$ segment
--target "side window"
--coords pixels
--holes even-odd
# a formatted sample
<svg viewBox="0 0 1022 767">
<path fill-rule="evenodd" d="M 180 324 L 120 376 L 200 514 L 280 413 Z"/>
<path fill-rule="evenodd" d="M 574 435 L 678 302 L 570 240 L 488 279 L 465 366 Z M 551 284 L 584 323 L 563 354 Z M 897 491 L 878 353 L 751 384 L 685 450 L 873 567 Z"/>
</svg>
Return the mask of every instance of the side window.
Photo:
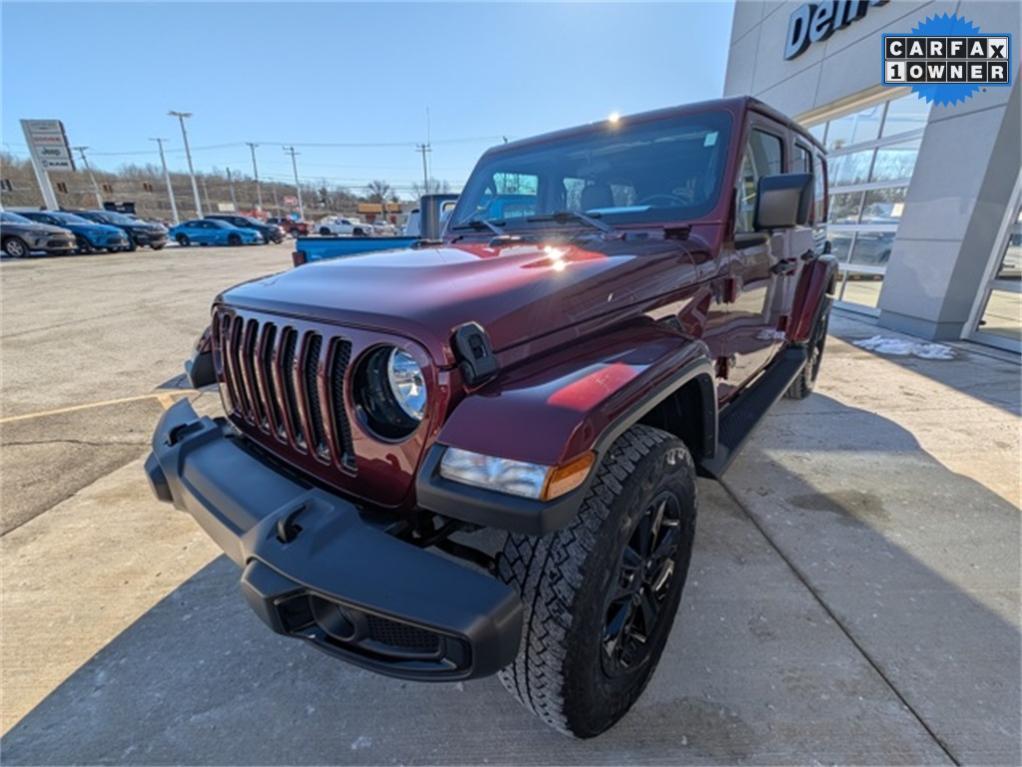
<svg viewBox="0 0 1022 767">
<path fill-rule="evenodd" d="M 797 173 L 813 173 L 812 160 L 811 152 L 800 144 L 795 144 L 795 155 L 792 172 Z"/>
<path fill-rule="evenodd" d="M 827 213 L 827 193 L 826 164 L 821 155 L 817 154 L 814 157 L 814 221 L 821 224 L 826 221 Z"/>
<path fill-rule="evenodd" d="M 819 179 L 814 170 L 813 163 L 813 156 L 807 148 L 800 144 L 795 144 L 794 159 L 791 172 L 798 173 L 808 173 L 814 175 L 814 198 L 818 203 L 819 191 Z M 814 203 L 814 209 L 810 218 L 813 223 L 821 220 L 816 209 L 817 205 Z"/>
<path fill-rule="evenodd" d="M 781 137 L 754 128 L 750 134 L 744 153 L 740 171 L 736 186 L 736 233 L 747 233 L 753 231 L 756 200 L 759 180 L 764 176 L 780 174 L 783 170 L 783 154 Z"/>
</svg>

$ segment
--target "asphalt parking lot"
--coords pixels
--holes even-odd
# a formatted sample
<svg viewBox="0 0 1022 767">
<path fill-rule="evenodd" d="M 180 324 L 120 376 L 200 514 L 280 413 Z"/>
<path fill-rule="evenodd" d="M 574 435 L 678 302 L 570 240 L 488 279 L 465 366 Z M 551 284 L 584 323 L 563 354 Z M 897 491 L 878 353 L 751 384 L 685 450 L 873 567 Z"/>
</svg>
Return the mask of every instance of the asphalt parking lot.
<svg viewBox="0 0 1022 767">
<path fill-rule="evenodd" d="M 181 363 L 205 324 L 212 296 L 232 283 L 289 267 L 291 246 L 200 248 L 1 263 L 3 385 L 2 623 L 3 761 L 8 764 L 301 764 L 346 763 L 645 764 L 712 763 L 1019 764 L 1020 760 L 1019 469 L 1020 370 L 1016 359 L 958 344 L 953 361 L 879 356 L 851 344 L 881 331 L 847 315 L 836 314 L 818 391 L 806 401 L 779 403 L 721 485 L 701 480 L 700 520 L 689 586 L 661 667 L 635 709 L 613 730 L 593 741 L 574 741 L 548 730 L 507 696 L 496 679 L 428 686 L 388 680 L 333 661 L 313 649 L 269 633 L 239 598 L 236 571 L 189 519 L 152 499 L 140 467 L 155 419 L 176 397 L 191 397 L 206 413 L 218 410 L 217 397 L 181 388 Z"/>
</svg>

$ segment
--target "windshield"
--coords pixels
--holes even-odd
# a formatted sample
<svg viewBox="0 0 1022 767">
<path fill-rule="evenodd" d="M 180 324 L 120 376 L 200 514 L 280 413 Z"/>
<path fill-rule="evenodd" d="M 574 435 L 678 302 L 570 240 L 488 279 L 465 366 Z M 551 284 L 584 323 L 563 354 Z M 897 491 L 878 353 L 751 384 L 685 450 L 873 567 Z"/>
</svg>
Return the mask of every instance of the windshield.
<svg viewBox="0 0 1022 767">
<path fill-rule="evenodd" d="M 105 211 L 101 214 L 97 214 L 97 218 L 101 217 L 105 222 L 114 224 L 131 225 L 139 223 L 137 220 L 125 214 L 111 211 Z"/>
<path fill-rule="evenodd" d="M 532 146 L 496 151 L 482 159 L 466 185 L 450 224 L 451 229 L 479 219 L 501 222 L 508 227 L 529 225 L 526 219 L 567 211 L 584 213 L 615 224 L 692 219 L 712 211 L 719 197 L 727 156 L 731 117 L 725 112 L 708 112 L 643 122 L 630 126 L 626 120 L 601 126 L 592 132 Z"/>
<path fill-rule="evenodd" d="M 5 211 L 0 213 L 0 221 L 9 223 L 26 224 L 32 224 L 32 221 L 22 216 L 15 213 Z"/>
</svg>

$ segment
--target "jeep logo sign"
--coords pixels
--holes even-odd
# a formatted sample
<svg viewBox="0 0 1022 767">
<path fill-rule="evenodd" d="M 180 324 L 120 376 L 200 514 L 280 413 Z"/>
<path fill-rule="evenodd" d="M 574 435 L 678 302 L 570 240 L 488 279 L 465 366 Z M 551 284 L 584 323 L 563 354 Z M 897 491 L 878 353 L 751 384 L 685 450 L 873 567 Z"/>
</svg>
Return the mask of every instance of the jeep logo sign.
<svg viewBox="0 0 1022 767">
<path fill-rule="evenodd" d="M 829 38 L 835 30 L 843 28 L 865 16 L 869 6 L 885 5 L 889 0 L 828 0 L 824 2 L 803 4 L 792 13 L 789 20 L 784 53 L 784 58 L 788 60 L 793 59 L 805 52 L 811 43 L 821 42 Z"/>
</svg>

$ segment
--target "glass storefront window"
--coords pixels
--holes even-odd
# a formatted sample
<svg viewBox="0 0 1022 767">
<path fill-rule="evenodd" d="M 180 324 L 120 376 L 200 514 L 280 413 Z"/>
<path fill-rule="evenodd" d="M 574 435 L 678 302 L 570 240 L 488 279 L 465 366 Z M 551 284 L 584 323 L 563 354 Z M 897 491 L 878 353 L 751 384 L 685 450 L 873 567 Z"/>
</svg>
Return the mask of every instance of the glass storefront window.
<svg viewBox="0 0 1022 767">
<path fill-rule="evenodd" d="M 985 309 L 979 323 L 978 330 L 987 333 L 1022 342 L 1022 294 L 1012 291 L 994 289 L 990 293 Z"/>
<path fill-rule="evenodd" d="M 885 267 L 889 261 L 895 238 L 895 234 L 891 232 L 859 231 L 856 235 L 855 244 L 851 254 L 850 263 L 855 265 L 875 267 Z"/>
<path fill-rule="evenodd" d="M 810 127 L 813 136 L 824 137 L 829 156 L 830 205 L 827 219 L 832 252 L 841 264 L 842 278 L 839 301 L 876 309 L 886 267 L 891 257 L 897 227 L 903 215 L 908 191 L 907 182 L 911 179 L 922 140 L 911 136 L 925 128 L 931 107 L 913 94 L 900 98 L 876 104 Z"/>
<path fill-rule="evenodd" d="M 832 187 L 836 187 L 865 182 L 868 178 L 874 150 L 867 150 L 837 156 L 830 159 L 830 177 Z"/>
<path fill-rule="evenodd" d="M 881 103 L 830 121 L 827 133 L 827 150 L 835 150 L 877 139 L 879 135 L 881 121 L 885 104 Z"/>
<path fill-rule="evenodd" d="M 879 147 L 876 152 L 876 158 L 871 176 L 871 181 L 880 181 L 903 180 L 911 178 L 917 158 L 921 142 L 919 140 Z"/>
<path fill-rule="evenodd" d="M 829 222 L 833 224 L 858 224 L 863 194 L 861 192 L 835 194 L 831 196 Z"/>
<path fill-rule="evenodd" d="M 841 301 L 867 307 L 874 308 L 878 307 L 879 297 L 883 284 L 883 276 L 878 274 L 867 274 L 850 271 L 845 275 L 845 281 L 842 287 Z"/>
<path fill-rule="evenodd" d="M 930 104 L 914 95 L 908 95 L 890 102 L 885 119 L 882 134 L 884 138 L 924 128 L 928 119 Z"/>
<path fill-rule="evenodd" d="M 896 224 L 900 221 L 908 188 L 903 186 L 872 190 L 865 193 L 865 200 L 860 221 L 865 224 Z"/>
<path fill-rule="evenodd" d="M 1010 231 L 1005 254 L 999 267 L 996 279 L 1001 280 L 1022 281 L 1022 209 L 1021 207 Z"/>
<path fill-rule="evenodd" d="M 831 251 L 835 258 L 840 262 L 847 262 L 849 253 L 851 249 L 853 237 L 853 234 L 833 233 L 828 238 L 831 244 Z"/>
</svg>

